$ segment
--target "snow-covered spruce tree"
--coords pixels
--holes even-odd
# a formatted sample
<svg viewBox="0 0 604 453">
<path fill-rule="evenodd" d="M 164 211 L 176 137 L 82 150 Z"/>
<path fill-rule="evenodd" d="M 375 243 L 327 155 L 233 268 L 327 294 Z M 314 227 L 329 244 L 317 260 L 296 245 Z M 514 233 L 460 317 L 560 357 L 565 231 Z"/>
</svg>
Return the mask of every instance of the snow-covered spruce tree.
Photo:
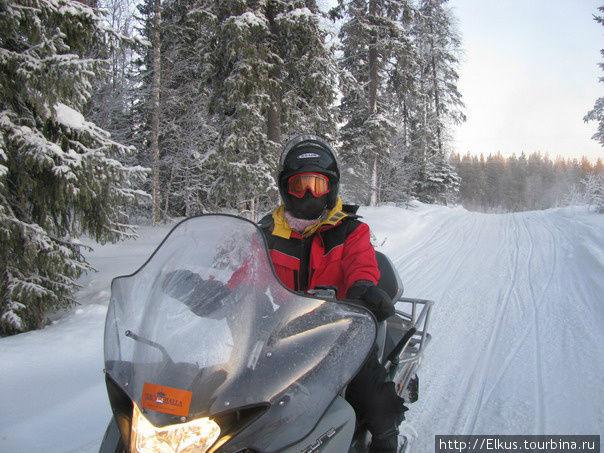
<svg viewBox="0 0 604 453">
<path fill-rule="evenodd" d="M 207 57 L 206 52 L 215 29 L 215 19 L 203 1 L 175 0 L 164 4 L 162 15 L 162 34 L 161 38 L 162 54 L 161 109 L 159 144 L 160 148 L 160 171 L 162 210 L 163 216 L 188 216 L 219 208 L 207 200 L 217 176 L 214 168 L 207 159 L 215 152 L 218 134 L 214 119 L 208 115 L 209 90 L 205 80 Z"/>
<path fill-rule="evenodd" d="M 450 162 L 454 167 L 460 179 L 459 198 L 463 206 L 469 209 L 478 209 L 481 205 L 482 200 L 485 192 L 485 175 L 482 170 L 481 165 L 477 156 L 473 156 L 468 152 L 463 157 L 458 154 L 451 155 Z"/>
<path fill-rule="evenodd" d="M 132 94 L 133 100 L 130 112 L 131 117 L 133 145 L 137 148 L 136 159 L 140 164 L 152 168 L 148 178 L 145 182 L 144 187 L 151 195 L 151 209 L 150 216 L 154 223 L 158 222 L 161 215 L 160 209 L 162 188 L 160 181 L 160 146 L 159 142 L 161 111 L 160 99 L 161 91 L 161 45 L 162 7 L 161 0 L 143 0 L 135 6 L 138 12 L 135 16 L 135 31 L 144 41 L 146 45 L 140 48 L 132 62 L 130 78 L 134 87 Z"/>
<path fill-rule="evenodd" d="M 108 58 L 108 70 L 103 72 L 93 84 L 93 93 L 83 113 L 88 120 L 110 133 L 114 140 L 124 144 L 135 144 L 136 142 L 133 132 L 134 126 L 131 113 L 135 80 L 131 75 L 129 69 L 135 54 L 136 48 L 141 48 L 140 44 L 133 46 L 131 40 L 126 41 L 115 35 L 111 35 L 106 38 L 109 49 Z M 130 38 L 134 35 L 134 0 L 97 0 L 96 6 L 106 12 L 104 18 L 112 28 L 123 36 Z M 103 49 L 107 54 L 107 49 Z"/>
<path fill-rule="evenodd" d="M 584 191 L 586 203 L 599 213 L 604 213 L 604 174 L 590 173 L 581 181 Z"/>
<path fill-rule="evenodd" d="M 219 175 L 212 196 L 216 203 L 241 212 L 247 211 L 252 213 L 258 209 L 257 204 L 266 200 L 271 183 L 271 172 L 274 167 L 276 144 L 270 142 L 267 135 L 268 115 L 271 108 L 271 88 L 269 75 L 272 65 L 278 63 L 278 59 L 268 49 L 270 34 L 269 25 L 265 15 L 264 4 L 256 2 L 254 8 L 245 1 L 220 3 L 216 9 L 217 25 L 215 46 L 210 52 L 213 57 L 210 61 L 211 67 L 212 98 L 211 113 L 216 115 L 219 123 L 220 136 L 218 144 L 218 151 L 211 159 L 211 164 L 216 166 Z"/>
<path fill-rule="evenodd" d="M 341 105 L 341 117 L 345 124 L 341 127 L 342 159 L 347 170 L 347 177 L 355 188 L 356 201 L 374 204 L 379 201 L 380 176 L 387 173 L 378 171 L 390 166 L 395 138 L 400 134 L 398 112 L 403 105 L 404 87 L 407 80 L 402 77 L 411 61 L 412 47 L 408 34 L 408 29 L 403 22 L 411 7 L 406 0 L 339 0 L 338 6 L 331 13 L 345 19 L 340 31 L 342 54 L 340 65 L 344 73 L 341 86 L 343 94 Z M 399 91 L 393 90 L 394 85 Z"/>
<path fill-rule="evenodd" d="M 415 192 L 419 200 L 431 204 L 438 203 L 449 204 L 455 202 L 457 198 L 461 181 L 454 168 L 442 154 L 436 153 L 430 159 L 426 161 L 424 166 L 420 167 L 415 184 Z"/>
<path fill-rule="evenodd" d="M 93 79 L 103 66 L 103 60 L 88 57 L 88 52 L 112 33 L 90 7 L 68 0 L 0 0 L 0 129 L 0 334 L 5 335 L 39 327 L 44 323 L 46 310 L 74 303 L 75 279 L 89 267 L 82 255 L 82 247 L 76 237 L 85 232 L 100 242 L 117 240 L 133 234 L 121 206 L 135 202 L 142 194 L 131 188 L 144 174 L 143 168 L 126 167 L 118 161 L 130 150 L 111 139 L 107 133 L 86 120 L 79 112 L 89 98 Z"/>
<path fill-rule="evenodd" d="M 415 31 L 422 77 L 427 81 L 425 88 L 431 99 L 433 114 L 431 118 L 431 125 L 435 132 L 438 150 L 442 150 L 445 139 L 445 131 L 449 123 L 458 124 L 466 120 L 462 110 L 464 106 L 457 85 L 459 77 L 457 70 L 458 60 L 461 44 L 453 23 L 452 14 L 446 6 L 447 0 L 421 0 L 417 13 Z"/>
<path fill-rule="evenodd" d="M 282 136 L 300 132 L 310 132 L 330 136 L 335 128 L 332 109 L 335 96 L 333 87 L 336 69 L 331 50 L 325 46 L 325 34 L 319 26 L 319 11 L 314 0 L 268 0 L 264 1 L 238 0 L 216 3 L 214 12 L 218 22 L 215 43 L 209 50 L 211 70 L 209 74 L 212 91 L 211 113 L 219 120 L 220 136 L 217 151 L 209 160 L 216 165 L 218 176 L 211 197 L 225 206 L 254 217 L 274 203 L 277 194 L 272 175 L 275 170 Z"/>
<path fill-rule="evenodd" d="M 133 71 L 137 86 L 132 112 L 139 163 L 150 167 L 154 165 L 152 139 L 157 133 L 157 183 L 156 192 L 157 214 L 162 218 L 193 215 L 202 212 L 219 210 L 220 206 L 209 194 L 216 184 L 216 168 L 206 159 L 215 152 L 217 143 L 217 129 L 214 124 L 215 120 L 208 115 L 209 91 L 207 68 L 210 42 L 215 36 L 216 20 L 212 9 L 216 3 L 206 0 L 185 1 L 175 0 L 162 3 L 160 13 L 160 52 L 159 105 L 155 106 L 156 93 L 153 88 L 155 77 L 154 61 L 155 49 L 150 45 L 142 49 L 133 63 Z M 152 42 L 155 35 L 156 0 L 146 0 L 138 5 L 138 31 L 148 42 Z M 156 107 L 161 111 L 154 130 L 153 126 L 154 112 Z M 153 182 L 151 177 L 145 185 L 152 192 Z"/>
<path fill-rule="evenodd" d="M 455 30 L 451 13 L 446 7 L 447 0 L 420 0 L 414 23 L 414 41 L 417 49 L 419 70 L 417 95 L 412 114 L 412 130 L 410 134 L 414 153 L 413 161 L 419 166 L 415 193 L 420 200 L 428 202 L 446 202 L 452 198 L 458 188 L 456 175 L 453 168 L 446 163 L 447 150 L 445 146 L 447 139 L 447 131 L 450 124 L 456 124 L 465 121 L 461 96 L 457 88 L 458 76 L 456 71 L 460 46 L 460 41 Z M 444 172 L 452 172 L 445 177 Z"/>
<path fill-rule="evenodd" d="M 598 125 L 598 131 L 591 137 L 595 140 L 603 146 L 604 146 L 604 97 L 600 97 L 595 102 L 593 109 L 586 114 L 584 118 L 584 122 L 596 121 Z M 595 21 L 604 26 L 604 15 L 594 15 L 593 17 Z M 604 13 L 604 6 L 600 6 L 597 10 L 601 13 Z M 604 71 L 604 62 L 597 64 Z M 604 57 L 604 48 L 600 52 L 601 56 Z M 604 83 L 604 77 L 600 77 L 599 81 Z"/>
<path fill-rule="evenodd" d="M 396 133 L 390 140 L 389 159 L 383 159 L 379 166 L 378 173 L 378 180 L 379 200 L 385 202 L 406 202 L 414 197 L 414 184 L 419 168 L 418 163 L 413 160 L 414 154 L 411 138 L 413 108 L 417 101 L 419 82 L 419 76 L 418 53 L 412 37 L 415 8 L 411 3 L 404 3 L 398 21 L 401 31 L 400 36 L 407 38 L 394 46 L 386 70 L 387 77 L 384 104 L 390 106 L 396 125 Z"/>
<path fill-rule="evenodd" d="M 272 27 L 272 49 L 283 60 L 283 68 L 279 70 L 275 69 L 271 75 L 271 83 L 274 87 L 272 107 L 280 112 L 280 117 L 273 124 L 281 123 L 281 135 L 287 137 L 303 132 L 318 134 L 329 140 L 335 140 L 336 119 L 335 102 L 335 88 L 337 84 L 339 71 L 335 57 L 335 50 L 326 44 L 327 34 L 320 26 L 320 13 L 315 1 L 275 2 L 275 6 L 279 5 L 279 9 L 268 15 L 269 21 L 276 11 Z M 278 142 L 283 139 L 278 134 L 269 132 L 269 139 Z"/>
<path fill-rule="evenodd" d="M 132 127 L 130 134 L 130 142 L 136 149 L 134 156 L 135 162 L 144 167 L 151 168 L 153 164 L 150 145 L 152 106 L 152 98 L 151 100 L 153 77 L 153 49 L 151 45 L 153 32 L 154 8 L 155 0 L 144 0 L 136 5 L 134 17 L 134 33 L 139 36 L 147 44 L 137 48 L 128 68 L 128 77 L 132 84 L 132 89 L 130 93 L 132 99 L 129 108 L 130 123 Z M 152 193 L 151 174 L 150 172 L 143 186 L 145 191 Z M 152 218 L 151 206 L 148 206 L 143 215 Z"/>
</svg>

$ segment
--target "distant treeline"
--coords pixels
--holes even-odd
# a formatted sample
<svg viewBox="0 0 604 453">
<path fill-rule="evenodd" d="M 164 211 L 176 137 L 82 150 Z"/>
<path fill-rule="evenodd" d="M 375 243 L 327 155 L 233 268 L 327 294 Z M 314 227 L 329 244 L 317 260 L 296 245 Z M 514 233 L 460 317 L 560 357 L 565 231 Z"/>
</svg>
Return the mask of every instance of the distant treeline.
<svg viewBox="0 0 604 453">
<path fill-rule="evenodd" d="M 553 161 L 546 155 L 534 153 L 527 157 L 524 153 L 519 156 L 505 157 L 499 153 L 486 157 L 482 156 L 452 154 L 450 160 L 461 179 L 458 202 L 468 209 L 490 212 L 508 211 L 519 211 L 545 209 L 575 202 L 584 191 L 583 183 L 591 174 L 604 175 L 604 165 L 601 158 L 594 164 L 586 158 L 578 159 L 565 159 L 559 158 Z"/>
</svg>

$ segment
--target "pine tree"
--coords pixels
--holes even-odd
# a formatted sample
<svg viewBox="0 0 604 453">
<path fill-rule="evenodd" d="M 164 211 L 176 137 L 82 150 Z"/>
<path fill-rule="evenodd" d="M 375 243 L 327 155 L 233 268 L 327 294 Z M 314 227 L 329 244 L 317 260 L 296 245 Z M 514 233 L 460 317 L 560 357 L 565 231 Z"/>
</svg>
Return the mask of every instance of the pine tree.
<svg viewBox="0 0 604 453">
<path fill-rule="evenodd" d="M 94 11 L 85 5 L 67 0 L 0 0 L 0 78 L 3 82 L 0 91 L 0 334 L 9 334 L 38 327 L 43 324 L 46 310 L 72 304 L 76 278 L 90 267 L 82 256 L 82 245 L 76 238 L 85 232 L 100 242 L 113 241 L 133 235 L 122 206 L 135 202 L 143 195 L 132 188 L 144 175 L 144 169 L 125 166 L 120 162 L 131 150 L 112 140 L 108 133 L 87 121 L 80 113 L 90 96 L 95 75 L 103 70 L 103 60 L 89 57 L 89 51 L 105 41 L 108 35 L 117 36 Z"/>
<path fill-rule="evenodd" d="M 83 112 L 87 119 L 108 132 L 114 140 L 124 144 L 135 144 L 136 142 L 133 132 L 134 126 L 132 119 L 131 111 L 134 100 L 133 95 L 135 82 L 130 73 L 130 67 L 136 51 L 141 48 L 141 43 L 133 40 L 134 30 L 134 0 L 100 0 L 94 2 L 98 8 L 106 12 L 105 19 L 111 27 L 121 35 L 131 39 L 125 40 L 110 35 L 106 38 L 108 46 L 104 46 L 99 51 L 106 53 L 108 49 L 109 70 L 99 75 L 94 84 L 94 91 Z"/>
<path fill-rule="evenodd" d="M 596 101 L 592 110 L 587 113 L 584 118 L 584 122 L 596 121 L 598 125 L 598 131 L 591 137 L 603 146 L 604 146 L 604 97 L 599 97 Z M 595 21 L 604 26 L 604 15 L 594 15 L 593 17 Z M 604 6 L 600 6 L 597 10 L 601 13 L 604 13 Z M 604 71 L 604 62 L 597 64 Z M 604 58 L 604 48 L 599 52 Z M 604 83 L 604 77 L 600 77 L 599 81 Z"/>
<path fill-rule="evenodd" d="M 454 200 L 459 186 L 459 179 L 447 161 L 447 131 L 451 123 L 463 121 L 461 97 L 457 89 L 456 57 L 460 44 L 452 24 L 450 12 L 445 8 L 443 0 L 423 0 L 416 4 L 403 0 L 339 0 L 338 6 L 332 10 L 332 15 L 346 17 L 340 33 L 343 54 L 341 65 L 345 75 L 342 87 L 343 96 L 341 110 L 344 123 L 341 132 L 344 164 L 349 167 L 356 192 L 363 191 L 357 201 L 374 204 L 378 201 L 404 201 L 413 196 L 425 202 L 446 202 Z"/>
<path fill-rule="evenodd" d="M 213 35 L 214 21 L 204 2 L 198 1 L 193 4 L 185 0 L 175 0 L 165 4 L 162 13 L 162 34 L 161 38 L 162 54 L 161 115 L 159 142 L 161 150 L 160 157 L 160 179 L 162 189 L 162 216 L 188 216 L 219 208 L 208 202 L 209 193 L 217 175 L 214 168 L 208 165 L 208 157 L 215 153 L 218 132 L 213 120 L 208 114 L 209 90 L 205 82 L 206 60 L 205 52 Z"/>
<path fill-rule="evenodd" d="M 416 187 L 416 196 L 423 201 L 435 200 L 435 193 L 442 193 L 441 202 L 455 196 L 457 177 L 452 168 L 445 165 L 447 153 L 446 145 L 448 125 L 466 121 L 462 112 L 463 104 L 457 86 L 459 76 L 456 71 L 460 42 L 453 25 L 450 12 L 445 5 L 448 0 L 421 0 L 414 21 L 414 36 L 418 54 L 418 62 L 420 73 L 418 79 L 420 84 L 413 114 L 412 133 L 415 151 L 415 161 L 420 165 Z M 453 173 L 445 176 L 442 172 L 453 171 Z M 444 183 L 439 189 L 438 182 Z"/>
<path fill-rule="evenodd" d="M 153 79 L 153 49 L 151 45 L 153 30 L 154 8 L 154 0 L 144 0 L 136 5 L 136 11 L 134 15 L 134 26 L 135 34 L 139 36 L 144 45 L 137 47 L 128 68 L 128 77 L 132 85 L 130 92 L 131 100 L 128 113 L 131 126 L 129 137 L 129 143 L 136 148 L 133 158 L 136 163 L 147 168 L 152 168 L 151 140 L 152 92 L 151 88 Z M 143 184 L 143 189 L 152 194 L 152 176 L 150 172 Z M 141 213 L 144 218 L 152 218 L 152 208 L 151 204 Z"/>
<path fill-rule="evenodd" d="M 416 36 L 421 68 L 422 78 L 428 80 L 425 87 L 430 99 L 431 109 L 429 124 L 434 131 L 437 149 L 442 152 L 446 136 L 445 132 L 448 122 L 458 124 L 466 120 L 462 112 L 463 104 L 457 85 L 459 76 L 456 70 L 461 43 L 452 21 L 451 12 L 444 7 L 448 0 L 422 0 L 418 12 L 416 23 Z"/>
<path fill-rule="evenodd" d="M 343 97 L 341 105 L 341 117 L 345 122 L 341 129 L 342 160 L 352 176 L 349 183 L 356 189 L 353 197 L 356 201 L 376 204 L 380 198 L 380 188 L 385 186 L 384 182 L 391 186 L 396 174 L 395 156 L 399 158 L 406 153 L 405 139 L 392 140 L 402 133 L 397 116 L 399 111 L 403 111 L 408 87 L 409 65 L 411 61 L 412 48 L 404 21 L 410 7 L 406 0 L 339 0 L 338 6 L 332 11 L 332 15 L 344 17 L 346 22 L 341 26 L 342 56 L 339 64 L 344 72 L 341 86 Z M 399 144 L 398 153 L 394 154 L 395 143 Z"/>
<path fill-rule="evenodd" d="M 332 109 L 335 94 L 332 87 L 336 69 L 331 51 L 325 46 L 325 34 L 319 26 L 319 11 L 314 1 L 294 0 L 290 1 L 270 0 L 263 2 L 238 0 L 216 4 L 214 12 L 217 22 L 217 30 L 213 47 L 209 48 L 212 98 L 210 112 L 216 116 L 220 134 L 216 153 L 209 159 L 209 163 L 216 166 L 218 176 L 212 196 L 223 202 L 225 206 L 248 214 L 251 218 L 274 202 L 276 191 L 272 176 L 275 170 L 282 135 L 305 132 L 333 135 L 335 124 Z"/>
<path fill-rule="evenodd" d="M 420 169 L 419 162 L 415 159 L 416 149 L 412 140 L 413 120 L 412 113 L 419 94 L 419 78 L 418 51 L 413 35 L 415 8 L 411 2 L 403 2 L 401 8 L 397 23 L 399 31 L 397 39 L 391 39 L 392 50 L 386 72 L 385 105 L 389 105 L 397 128 L 395 135 L 391 138 L 388 156 L 380 162 L 380 174 L 378 179 L 379 195 L 379 201 L 404 202 L 414 198 L 414 182 Z"/>
<path fill-rule="evenodd" d="M 278 56 L 268 50 L 270 36 L 269 23 L 266 17 L 263 4 L 248 5 L 247 1 L 220 3 L 217 13 L 218 23 L 215 47 L 212 51 L 212 97 L 211 112 L 218 116 L 220 135 L 217 152 L 209 163 L 216 166 L 219 175 L 213 196 L 227 207 L 242 212 L 255 213 L 261 195 L 268 195 L 272 182 L 271 173 L 274 168 L 277 145 L 267 139 L 267 115 L 272 106 L 270 76 L 272 66 L 280 64 Z"/>
<path fill-rule="evenodd" d="M 199 0 L 195 2 L 176 0 L 159 4 L 156 0 L 145 0 L 137 6 L 137 31 L 148 44 L 140 49 L 137 57 L 132 62 L 131 76 L 135 88 L 132 93 L 133 100 L 130 111 L 132 127 L 132 144 L 138 148 L 137 161 L 142 165 L 153 167 L 155 171 L 145 183 L 145 188 L 156 195 L 151 215 L 155 222 L 172 216 L 193 215 L 204 211 L 207 206 L 200 182 L 201 178 L 211 185 L 212 175 L 208 168 L 203 167 L 204 158 L 215 143 L 215 138 L 208 137 L 210 126 L 207 113 L 207 97 L 203 85 L 203 71 L 204 37 L 211 33 L 211 24 L 204 12 L 205 1 Z"/>
<path fill-rule="evenodd" d="M 451 164 L 446 160 L 442 154 L 437 153 L 420 169 L 415 186 L 416 193 L 421 194 L 420 200 L 424 202 L 433 204 L 438 203 L 447 204 L 454 203 L 457 199 L 461 179 L 457 174 Z"/>
<path fill-rule="evenodd" d="M 599 213 L 604 213 L 604 174 L 589 173 L 581 182 L 584 189 L 586 203 Z"/>
<path fill-rule="evenodd" d="M 152 65 L 151 63 L 152 77 L 152 81 L 150 93 L 150 116 L 151 130 L 149 140 L 151 151 L 152 170 L 151 179 L 152 207 L 152 219 L 154 224 L 159 223 L 161 214 L 160 209 L 161 196 L 160 191 L 160 154 L 159 143 L 161 108 L 161 25 L 161 0 L 154 0 L 153 5 L 153 17 L 151 33 Z"/>
</svg>

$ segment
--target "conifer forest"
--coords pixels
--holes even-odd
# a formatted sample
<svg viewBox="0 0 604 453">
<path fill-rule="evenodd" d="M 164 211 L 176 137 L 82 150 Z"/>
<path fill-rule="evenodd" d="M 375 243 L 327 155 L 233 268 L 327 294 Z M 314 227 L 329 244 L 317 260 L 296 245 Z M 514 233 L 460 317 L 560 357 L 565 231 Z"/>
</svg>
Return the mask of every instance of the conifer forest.
<svg viewBox="0 0 604 453">
<path fill-rule="evenodd" d="M 73 305 L 78 276 L 92 269 L 83 256 L 82 235 L 105 244 L 134 236 L 136 224 L 212 212 L 228 212 L 256 220 L 280 202 L 274 177 L 281 148 L 292 135 L 310 133 L 326 137 L 337 148 L 342 169 L 341 194 L 346 201 L 366 205 L 420 201 L 426 203 L 455 204 L 486 211 L 541 209 L 577 200 L 587 192 L 602 200 L 602 163 L 551 161 L 541 154 L 511 158 L 451 155 L 451 129 L 465 120 L 464 102 L 457 83 L 462 44 L 448 0 L 334 0 L 328 9 L 311 0 L 0 0 L 0 336 L 8 335 L 44 326 L 48 311 Z M 604 100 L 600 98 L 584 120 L 604 125 Z"/>
</svg>

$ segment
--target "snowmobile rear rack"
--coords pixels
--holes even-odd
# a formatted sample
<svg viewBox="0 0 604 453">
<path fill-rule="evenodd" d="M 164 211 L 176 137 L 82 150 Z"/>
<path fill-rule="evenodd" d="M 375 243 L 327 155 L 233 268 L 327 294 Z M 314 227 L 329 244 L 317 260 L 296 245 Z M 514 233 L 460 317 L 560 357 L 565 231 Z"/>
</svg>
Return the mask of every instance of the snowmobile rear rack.
<svg viewBox="0 0 604 453">
<path fill-rule="evenodd" d="M 398 338 L 391 336 L 391 345 L 386 349 L 387 355 L 383 365 L 394 374 L 403 364 L 416 365 L 409 367 L 408 376 L 404 380 L 406 381 L 412 377 L 423 355 L 424 350 L 431 340 L 431 336 L 427 331 L 430 319 L 431 311 L 434 302 L 430 300 L 401 297 L 397 299 L 397 308 L 393 317 L 387 321 L 389 329 L 392 333 L 399 331 Z"/>
</svg>

